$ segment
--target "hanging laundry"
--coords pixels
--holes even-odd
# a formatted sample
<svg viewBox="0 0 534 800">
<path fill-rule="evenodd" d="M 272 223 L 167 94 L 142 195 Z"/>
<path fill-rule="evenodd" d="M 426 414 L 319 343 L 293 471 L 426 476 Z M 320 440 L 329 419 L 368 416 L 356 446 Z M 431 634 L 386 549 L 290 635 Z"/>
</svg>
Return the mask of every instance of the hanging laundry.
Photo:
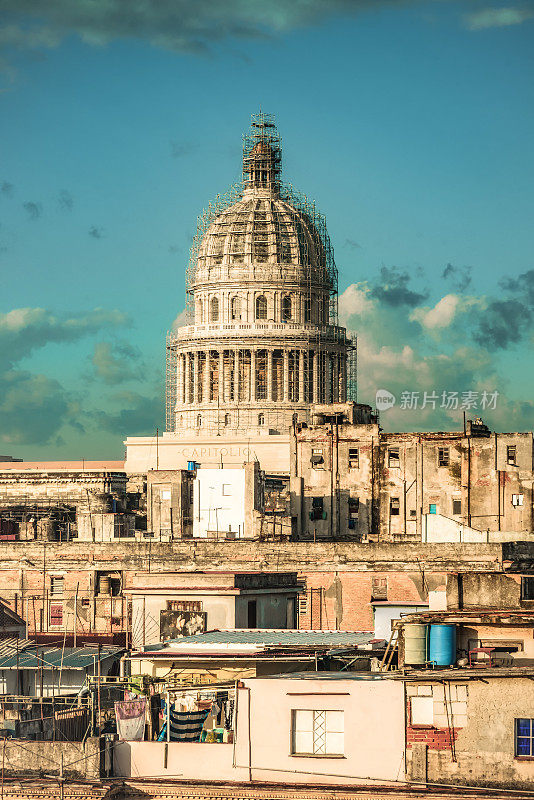
<svg viewBox="0 0 534 800">
<path fill-rule="evenodd" d="M 202 729 L 208 715 L 208 711 L 190 712 L 183 712 L 170 709 L 170 740 L 175 741 L 198 742 L 202 733 Z"/>
<path fill-rule="evenodd" d="M 146 708 L 146 699 L 137 700 L 121 701 L 115 702 L 115 714 L 119 739 L 123 741 L 141 741 L 144 739 Z"/>
</svg>

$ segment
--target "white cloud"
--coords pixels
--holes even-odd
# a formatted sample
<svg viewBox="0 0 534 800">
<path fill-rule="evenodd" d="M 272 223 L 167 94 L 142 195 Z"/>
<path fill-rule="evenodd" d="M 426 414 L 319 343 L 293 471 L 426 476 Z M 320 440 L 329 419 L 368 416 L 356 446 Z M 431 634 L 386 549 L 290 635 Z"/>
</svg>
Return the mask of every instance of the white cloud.
<svg viewBox="0 0 534 800">
<path fill-rule="evenodd" d="M 449 327 L 455 316 L 461 299 L 456 295 L 450 293 L 439 300 L 434 307 L 420 307 L 415 309 L 410 315 L 410 319 L 419 322 L 424 328 L 432 330 Z"/>
<path fill-rule="evenodd" d="M 507 27 L 515 25 L 519 25 L 534 17 L 534 10 L 530 8 L 505 7 L 499 8 L 489 8 L 474 12 L 463 17 L 464 25 L 470 30 L 479 30 L 498 27 Z"/>
</svg>

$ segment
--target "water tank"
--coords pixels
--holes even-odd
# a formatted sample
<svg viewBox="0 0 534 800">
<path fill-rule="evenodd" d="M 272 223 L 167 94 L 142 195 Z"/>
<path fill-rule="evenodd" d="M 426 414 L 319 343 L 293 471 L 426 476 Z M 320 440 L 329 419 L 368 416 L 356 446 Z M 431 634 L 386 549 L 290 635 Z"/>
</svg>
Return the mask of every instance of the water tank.
<svg viewBox="0 0 534 800">
<path fill-rule="evenodd" d="M 99 594 L 108 595 L 110 594 L 111 590 L 110 577 L 105 575 L 101 575 L 99 579 Z"/>
<path fill-rule="evenodd" d="M 430 626 L 429 647 L 429 660 L 439 666 L 447 666 L 454 665 L 456 661 L 456 626 L 447 624 L 433 624 Z"/>
<path fill-rule="evenodd" d="M 427 659 L 428 629 L 428 625 L 422 624 L 408 624 L 404 626 L 404 663 L 407 665 L 419 665 L 424 663 Z"/>
<path fill-rule="evenodd" d="M 194 471 L 197 469 L 197 465 L 195 461 L 188 461 L 187 464 L 187 470 L 190 471 Z"/>
</svg>

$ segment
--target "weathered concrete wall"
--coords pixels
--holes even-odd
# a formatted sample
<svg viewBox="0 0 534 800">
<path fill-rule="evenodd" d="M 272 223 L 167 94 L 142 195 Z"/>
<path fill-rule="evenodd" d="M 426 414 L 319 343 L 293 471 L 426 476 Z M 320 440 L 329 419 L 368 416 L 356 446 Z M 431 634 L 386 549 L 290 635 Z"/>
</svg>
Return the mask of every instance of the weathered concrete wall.
<svg viewBox="0 0 534 800">
<path fill-rule="evenodd" d="M 61 742 L 18 740 L 6 740 L 5 753 L 5 778 L 12 778 L 16 776 L 37 774 L 60 775 L 61 755 L 63 755 L 64 777 L 91 780 L 100 780 L 100 739 L 95 737 L 86 739 L 85 745 L 80 742 Z"/>
<path fill-rule="evenodd" d="M 296 571 L 305 582 L 308 591 L 315 590 L 314 607 L 301 617 L 301 627 L 337 627 L 354 630 L 373 630 L 372 602 L 377 582 L 385 579 L 388 601 L 427 601 L 429 591 L 444 588 L 448 574 L 468 571 L 473 573 L 502 572 L 504 558 L 517 555 L 521 560 L 532 559 L 533 545 L 516 550 L 514 545 L 491 544 L 333 543 L 296 543 L 186 541 L 164 542 L 117 541 L 112 543 L 47 543 L 46 547 L 37 543 L 7 542 L 0 546 L 0 597 L 29 621 L 29 633 L 54 631 L 48 611 L 51 604 L 62 604 L 68 633 L 73 633 L 75 601 L 77 606 L 77 632 L 111 634 L 125 631 L 127 624 L 127 604 L 122 589 L 138 573 L 149 573 L 153 581 L 163 588 L 168 584 L 168 573 L 203 572 Z M 101 574 L 110 576 L 119 588 L 118 597 L 99 593 Z M 52 575 L 64 575 L 64 592 L 60 597 L 50 595 Z"/>
<path fill-rule="evenodd" d="M 90 570 L 109 569 L 111 564 L 118 570 L 146 568 L 149 562 L 151 572 L 219 570 L 232 571 L 293 571 L 312 572 L 328 570 L 352 571 L 387 570 L 420 572 L 422 570 L 457 571 L 462 567 L 472 571 L 498 571 L 502 569 L 503 553 L 513 555 L 515 549 L 507 544 L 445 544 L 383 543 L 363 544 L 347 542 L 319 543 L 302 542 L 288 543 L 186 541 L 167 543 L 137 541 L 125 543 L 48 543 L 46 547 L 46 560 L 49 565 L 53 562 L 54 570 L 80 570 L 80 564 Z M 42 578 L 43 546 L 36 543 L 11 542 L 0 545 L 0 571 L 12 570 L 11 588 L 15 589 L 19 576 L 19 562 L 36 561 L 37 572 Z M 525 557 L 534 558 L 534 546 L 530 544 L 517 552 Z"/>
<path fill-rule="evenodd" d="M 461 684 L 447 682 L 445 687 L 435 682 L 431 686 L 415 685 L 407 686 L 408 700 L 407 719 L 411 719 L 411 705 L 414 696 L 422 697 L 431 688 L 430 696 L 434 701 L 434 724 L 413 727 L 408 724 L 407 739 L 407 774 L 415 780 L 424 779 L 424 768 L 429 782 L 522 789 L 532 788 L 534 777 L 534 760 L 515 758 L 515 719 L 533 717 L 534 699 L 534 683 L 528 678 L 492 678 L 484 680 L 474 680 Z M 445 714 L 444 691 L 449 715 Z M 452 726 L 449 730 L 447 718 Z"/>
</svg>

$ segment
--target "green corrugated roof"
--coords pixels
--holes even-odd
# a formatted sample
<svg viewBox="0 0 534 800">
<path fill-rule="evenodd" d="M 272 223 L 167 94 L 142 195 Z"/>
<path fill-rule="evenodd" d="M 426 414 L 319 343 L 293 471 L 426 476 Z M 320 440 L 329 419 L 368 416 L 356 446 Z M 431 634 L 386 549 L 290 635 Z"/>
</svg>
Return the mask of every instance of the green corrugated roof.
<svg viewBox="0 0 534 800">
<path fill-rule="evenodd" d="M 98 660 L 102 661 L 112 656 L 117 655 L 123 652 L 123 648 L 101 646 L 99 655 L 98 647 L 68 647 L 64 648 L 47 645 L 41 647 L 32 642 L 28 644 L 26 639 L 23 647 L 17 652 L 17 645 L 4 642 L 0 652 L 0 669 L 30 669 L 39 669 L 42 665 L 43 669 L 58 668 L 85 669 L 94 665 Z"/>
</svg>

